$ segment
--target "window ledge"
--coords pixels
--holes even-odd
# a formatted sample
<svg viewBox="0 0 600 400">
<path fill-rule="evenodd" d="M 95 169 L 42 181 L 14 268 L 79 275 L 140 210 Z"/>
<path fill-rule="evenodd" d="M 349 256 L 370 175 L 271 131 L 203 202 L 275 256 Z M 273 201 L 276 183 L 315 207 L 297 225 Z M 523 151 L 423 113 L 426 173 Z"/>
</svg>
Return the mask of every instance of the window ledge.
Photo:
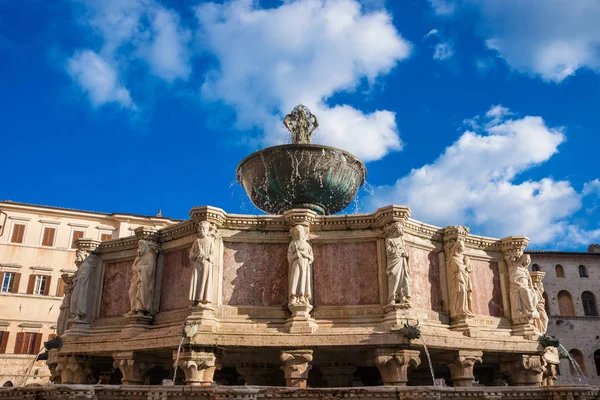
<svg viewBox="0 0 600 400">
<path fill-rule="evenodd" d="M 42 295 L 27 294 L 19 293 L 14 293 L 0 292 L 0 296 L 11 296 L 25 298 L 39 299 L 50 300 L 62 300 L 64 296 Z"/>
</svg>

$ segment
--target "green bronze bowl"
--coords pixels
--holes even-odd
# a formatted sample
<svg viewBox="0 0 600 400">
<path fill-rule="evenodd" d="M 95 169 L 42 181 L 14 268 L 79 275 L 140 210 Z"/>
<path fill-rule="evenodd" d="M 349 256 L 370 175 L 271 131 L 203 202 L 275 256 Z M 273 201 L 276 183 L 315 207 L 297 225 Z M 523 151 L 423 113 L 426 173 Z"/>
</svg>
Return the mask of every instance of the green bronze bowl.
<svg viewBox="0 0 600 400">
<path fill-rule="evenodd" d="M 332 147 L 310 144 L 289 144 L 266 148 L 250 155 L 241 162 L 237 169 L 237 178 L 256 207 L 270 214 L 283 214 L 286 210 L 294 208 L 308 208 L 321 215 L 335 214 L 348 206 L 355 196 L 360 186 L 364 184 L 366 176 L 366 168 L 360 160 L 351 154 Z"/>
</svg>

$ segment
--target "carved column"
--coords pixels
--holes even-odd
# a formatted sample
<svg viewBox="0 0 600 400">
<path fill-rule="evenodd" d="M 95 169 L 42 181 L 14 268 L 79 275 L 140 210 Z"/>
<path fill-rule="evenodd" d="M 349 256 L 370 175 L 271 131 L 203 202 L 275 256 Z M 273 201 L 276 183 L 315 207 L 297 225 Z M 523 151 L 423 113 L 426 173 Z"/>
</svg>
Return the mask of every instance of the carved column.
<svg viewBox="0 0 600 400">
<path fill-rule="evenodd" d="M 322 365 L 319 368 L 322 374 L 323 378 L 329 387 L 346 387 L 350 386 L 353 380 L 353 376 L 357 368 L 356 365 L 348 363 L 336 363 L 332 364 L 328 364 Z"/>
<path fill-rule="evenodd" d="M 283 364 L 281 368 L 284 372 L 287 387 L 306 388 L 307 386 L 308 373 L 311 368 L 310 362 L 313 360 L 313 351 L 309 349 L 301 349 L 297 350 L 282 350 L 281 353 L 280 358 Z"/>
<path fill-rule="evenodd" d="M 113 354 L 114 362 L 112 367 L 117 368 L 122 372 L 122 379 L 121 383 L 125 385 L 140 385 L 144 383 L 145 375 L 149 369 L 151 369 L 154 365 L 149 358 L 134 352 L 129 351 L 127 352 L 119 352 Z"/>
<path fill-rule="evenodd" d="M 384 385 L 389 386 L 406 386 L 408 379 L 408 371 L 409 367 L 415 368 L 420 365 L 420 352 L 415 350 L 398 349 L 388 348 L 377 348 L 374 355 L 375 363 L 380 372 Z"/>
<path fill-rule="evenodd" d="M 543 369 L 541 358 L 539 355 L 517 355 L 515 356 L 507 356 L 500 361 L 500 371 L 507 376 L 509 385 L 520 386 L 541 386 Z"/>
<path fill-rule="evenodd" d="M 191 350 L 189 351 L 182 351 L 179 356 L 176 367 L 180 367 L 183 371 L 185 376 L 185 384 L 191 386 L 209 386 L 213 383 L 213 379 L 216 369 L 220 369 L 220 366 L 216 362 L 216 357 L 213 351 L 197 351 Z M 176 350 L 173 354 L 173 360 L 177 359 Z"/>
<path fill-rule="evenodd" d="M 445 258 L 446 278 L 448 294 L 448 309 L 450 316 L 450 329 L 462 332 L 465 336 L 474 337 L 479 336 L 479 330 L 473 321 L 474 315 L 473 307 L 472 278 L 472 273 L 469 256 L 467 256 L 466 241 L 469 231 L 468 227 L 462 226 L 447 226 L 444 230 L 444 234 L 443 238 Z"/>
<path fill-rule="evenodd" d="M 238 373 L 243 376 L 246 385 L 269 386 L 275 386 L 275 366 L 269 364 L 249 363 L 243 363 L 238 367 L 236 369 Z"/>
<path fill-rule="evenodd" d="M 299 299 L 295 298 L 293 293 L 288 293 L 288 307 L 291 313 L 284 326 L 290 333 L 297 333 L 302 334 L 315 332 L 318 328 L 316 321 L 311 317 L 310 313 L 313 308 L 312 301 L 312 296 L 304 297 Z M 290 232 L 292 237 L 288 251 L 288 262 L 290 258 L 290 253 L 294 253 L 291 249 L 295 240 L 293 237 L 294 233 L 293 230 L 297 228 L 308 234 L 312 223 L 316 217 L 316 213 L 308 209 L 292 209 L 284 212 L 284 217 L 286 221 L 290 226 Z M 307 266 L 307 271 L 300 273 L 308 275 L 304 277 L 308 282 L 308 288 L 312 287 L 312 264 Z M 288 286 L 293 278 L 293 270 L 295 262 L 290 261 L 288 273 Z M 308 247 L 308 251 L 312 254 L 312 249 L 307 242 L 303 246 Z"/>
<path fill-rule="evenodd" d="M 56 371 L 60 376 L 60 382 L 63 384 L 85 384 L 92 383 L 93 375 L 93 369 L 91 361 L 88 356 L 68 355 L 58 355 L 56 362 Z"/>
<path fill-rule="evenodd" d="M 221 228 L 226 220 L 226 213 L 221 209 L 208 206 L 195 207 L 190 211 L 190 215 L 194 222 L 196 229 L 202 224 L 208 222 L 211 228 L 211 233 L 214 238 L 214 256 L 211 274 L 212 278 L 208 283 L 210 286 L 211 297 L 208 302 L 200 302 L 191 308 L 192 312 L 186 321 L 189 323 L 195 322 L 198 327 L 198 332 L 215 331 L 219 328 L 219 322 L 215 315 L 215 304 L 219 304 L 219 274 L 222 267 L 221 263 L 223 250 L 222 245 L 222 240 L 219 233 L 219 228 Z"/>
<path fill-rule="evenodd" d="M 482 361 L 483 351 L 474 351 L 460 350 L 454 362 L 448 364 L 452 382 L 454 387 L 459 387 L 472 386 L 472 382 L 474 378 L 473 371 L 475 363 L 481 363 Z"/>
</svg>

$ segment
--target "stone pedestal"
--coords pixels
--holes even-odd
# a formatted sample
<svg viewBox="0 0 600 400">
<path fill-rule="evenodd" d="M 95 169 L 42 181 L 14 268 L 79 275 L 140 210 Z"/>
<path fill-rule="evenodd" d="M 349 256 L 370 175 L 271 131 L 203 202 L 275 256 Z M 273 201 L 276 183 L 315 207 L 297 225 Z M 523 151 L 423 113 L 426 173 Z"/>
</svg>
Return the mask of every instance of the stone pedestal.
<svg viewBox="0 0 600 400">
<path fill-rule="evenodd" d="M 176 367 L 180 367 L 183 371 L 185 376 L 185 384 L 191 386 L 210 386 L 213 382 L 214 373 L 217 368 L 221 368 L 216 363 L 216 357 L 213 351 L 197 351 L 191 350 L 189 351 L 182 351 L 179 356 Z M 176 350 L 173 354 L 173 358 L 175 361 L 177 357 Z"/>
<path fill-rule="evenodd" d="M 350 386 L 353 380 L 353 376 L 356 370 L 356 365 L 348 363 L 336 363 L 334 364 L 327 364 L 320 366 L 320 370 L 323 378 L 329 387 L 346 387 Z"/>
<path fill-rule="evenodd" d="M 112 367 L 117 368 L 122 372 L 122 379 L 121 383 L 125 385 L 140 385 L 144 384 L 145 373 L 155 365 L 149 358 L 134 352 L 119 352 L 113 354 L 114 362 Z"/>
<path fill-rule="evenodd" d="M 402 328 L 407 321 L 411 326 L 417 324 L 417 320 L 413 314 L 409 309 L 411 305 L 405 304 L 395 304 L 393 305 L 388 305 L 384 306 L 385 313 L 383 321 L 383 325 L 390 327 L 393 330 L 397 330 Z"/>
<path fill-rule="evenodd" d="M 448 364 L 450 372 L 452 383 L 454 387 L 464 387 L 471 386 L 474 378 L 473 371 L 475 363 L 481 363 L 482 361 L 483 351 L 471 351 L 461 350 L 454 361 Z"/>
<path fill-rule="evenodd" d="M 215 308 L 212 304 L 208 303 L 201 303 L 197 305 L 190 307 L 192 313 L 187 317 L 186 322 L 190 324 L 195 323 L 197 327 L 198 332 L 214 332 L 218 330 L 219 326 L 219 322 L 215 315 Z"/>
<path fill-rule="evenodd" d="M 408 379 L 408 368 L 410 367 L 417 368 L 420 364 L 420 352 L 415 350 L 398 349 L 388 348 L 379 348 L 375 350 L 374 355 L 375 364 L 380 372 L 384 385 L 389 386 L 406 386 Z"/>
<path fill-rule="evenodd" d="M 124 316 L 126 320 L 126 324 L 121 331 L 120 336 L 122 338 L 130 338 L 134 336 L 147 330 L 151 325 L 154 319 L 153 316 L 130 311 L 126 314 Z"/>
<path fill-rule="evenodd" d="M 246 385 L 269 386 L 275 385 L 275 366 L 268 364 L 244 363 L 237 367 L 236 369 L 239 374 L 243 376 Z"/>
<path fill-rule="evenodd" d="M 84 384 L 93 383 L 93 367 L 90 358 L 86 356 L 72 355 L 58 355 L 56 362 L 56 371 L 60 376 L 60 382 L 63 384 Z"/>
<path fill-rule="evenodd" d="M 309 304 L 289 304 L 288 307 L 293 314 L 286 320 L 284 327 L 289 333 L 296 333 L 300 334 L 313 333 L 319 328 L 316 322 L 309 314 L 313 307 Z"/>
<path fill-rule="evenodd" d="M 542 377 L 543 370 L 541 358 L 539 355 L 518 355 L 514 356 L 507 356 L 502 358 L 500 364 L 500 369 L 503 374 L 507 376 L 509 384 L 515 386 L 540 386 L 542 382 L 543 376 Z"/>
<path fill-rule="evenodd" d="M 518 321 L 521 323 L 513 323 L 512 331 L 513 335 L 517 336 L 521 336 L 529 340 L 535 340 L 539 337 L 540 333 L 536 327 L 535 327 L 533 319 L 525 319 L 524 322 Z"/>
<path fill-rule="evenodd" d="M 306 388 L 307 384 L 308 373 L 311 368 L 310 362 L 313 360 L 313 351 L 309 349 L 300 349 L 298 350 L 282 350 L 281 353 L 280 358 L 283 364 L 281 368 L 284 372 L 287 387 Z"/>
<path fill-rule="evenodd" d="M 65 338 L 71 336 L 89 335 L 91 332 L 91 326 L 88 322 L 76 320 L 69 320 L 69 329 L 61 336 Z"/>
<path fill-rule="evenodd" d="M 470 337 L 477 337 L 481 336 L 480 329 L 475 325 L 474 318 L 470 316 L 456 316 L 450 318 L 450 330 L 462 332 L 463 335 Z"/>
</svg>

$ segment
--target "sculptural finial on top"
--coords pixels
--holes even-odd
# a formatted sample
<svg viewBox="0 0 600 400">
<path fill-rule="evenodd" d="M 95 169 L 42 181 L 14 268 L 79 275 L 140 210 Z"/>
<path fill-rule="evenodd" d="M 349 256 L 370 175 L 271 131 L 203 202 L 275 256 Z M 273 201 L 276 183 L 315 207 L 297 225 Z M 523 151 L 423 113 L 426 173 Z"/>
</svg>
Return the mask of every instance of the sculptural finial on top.
<svg viewBox="0 0 600 400">
<path fill-rule="evenodd" d="M 311 136 L 314 131 L 319 125 L 317 117 L 304 105 L 300 104 L 293 109 L 290 114 L 287 114 L 283 122 L 286 128 L 290 131 L 292 142 L 294 144 L 310 144 L 311 140 Z"/>
</svg>

